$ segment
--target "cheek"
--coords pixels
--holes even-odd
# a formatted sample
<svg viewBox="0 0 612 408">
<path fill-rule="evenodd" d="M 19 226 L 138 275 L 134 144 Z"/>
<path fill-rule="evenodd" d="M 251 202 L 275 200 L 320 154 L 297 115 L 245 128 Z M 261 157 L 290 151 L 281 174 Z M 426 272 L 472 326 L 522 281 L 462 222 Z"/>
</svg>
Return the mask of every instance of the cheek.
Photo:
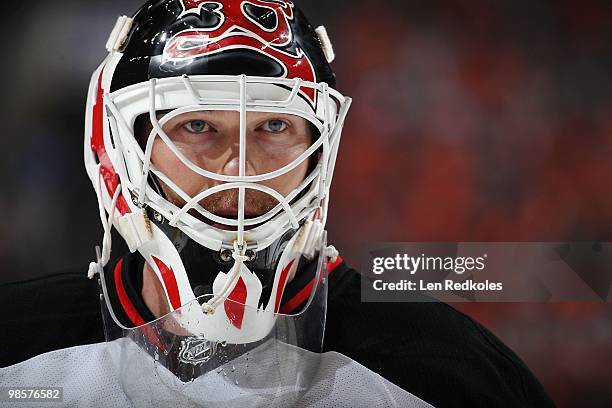
<svg viewBox="0 0 612 408">
<path fill-rule="evenodd" d="M 154 166 L 174 181 L 180 178 L 179 176 L 187 170 L 187 169 L 177 156 L 162 142 L 158 140 L 154 144 L 151 156 L 151 161 Z"/>
<path fill-rule="evenodd" d="M 247 160 L 254 164 L 257 169 L 257 174 L 261 174 L 277 170 L 291 163 L 307 150 L 309 146 L 307 143 L 291 144 L 279 144 L 268 143 L 267 145 L 261 143 L 262 146 L 254 146 L 249 151 L 249 146 L 247 146 Z M 304 161 L 308 162 L 308 158 Z"/>
<path fill-rule="evenodd" d="M 279 192 L 284 196 L 286 196 L 292 191 L 299 186 L 307 175 L 307 173 L 309 166 L 309 161 L 307 160 L 291 171 L 281 176 L 263 183 Z"/>
<path fill-rule="evenodd" d="M 271 180 L 265 181 L 262 183 L 274 189 L 285 196 L 298 187 L 307 175 L 310 161 L 312 157 L 306 159 L 291 171 Z M 265 169 L 258 169 L 257 174 L 261 174 L 279 169 L 289 164 L 299 157 L 302 153 L 308 149 L 309 145 L 307 141 L 302 142 L 304 143 L 294 144 L 291 146 L 285 146 L 282 152 L 275 154 L 268 154 L 265 160 L 259 160 L 260 163 L 264 164 Z"/>
<path fill-rule="evenodd" d="M 191 170 L 168 148 L 166 144 L 161 141 L 156 141 L 153 148 L 152 153 L 151 160 L 154 165 L 184 191 L 192 197 L 203 189 L 207 187 L 207 179 L 195 173 Z"/>
</svg>

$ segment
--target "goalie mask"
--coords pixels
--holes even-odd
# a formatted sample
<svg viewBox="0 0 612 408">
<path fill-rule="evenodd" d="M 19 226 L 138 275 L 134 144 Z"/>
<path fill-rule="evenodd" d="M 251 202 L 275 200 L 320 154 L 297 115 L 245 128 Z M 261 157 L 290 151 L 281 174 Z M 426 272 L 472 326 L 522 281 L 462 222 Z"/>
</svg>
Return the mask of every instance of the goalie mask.
<svg viewBox="0 0 612 408">
<path fill-rule="evenodd" d="M 329 193 L 342 127 L 351 101 L 335 90 L 335 79 L 329 63 L 333 60 L 333 49 L 323 26 L 315 30 L 292 2 L 283 0 L 221 1 L 181 0 L 160 0 L 147 2 L 132 18 L 120 17 L 107 43 L 109 54 L 92 76 L 87 103 L 85 135 L 85 166 L 97 194 L 105 237 L 97 262 L 90 265 L 90 278 L 109 262 L 112 226 L 117 229 L 132 253 L 138 252 L 156 276 L 163 291 L 167 309 L 185 333 L 232 344 L 248 344 L 266 338 L 276 323 L 286 285 L 300 273 L 300 268 L 337 255 L 332 247 L 326 247 L 323 240 Z M 125 329 L 129 328 L 115 317 L 116 324 Z M 132 322 L 132 327 L 145 322 Z"/>
</svg>

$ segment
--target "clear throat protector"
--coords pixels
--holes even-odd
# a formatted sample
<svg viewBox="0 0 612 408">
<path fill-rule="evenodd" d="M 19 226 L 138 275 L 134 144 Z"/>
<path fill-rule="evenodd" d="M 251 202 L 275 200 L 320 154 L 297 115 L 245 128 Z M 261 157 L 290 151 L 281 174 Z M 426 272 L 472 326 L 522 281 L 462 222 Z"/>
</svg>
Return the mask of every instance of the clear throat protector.
<svg viewBox="0 0 612 408">
<path fill-rule="evenodd" d="M 102 309 L 109 351 L 123 390 L 136 406 L 162 406 L 180 401 L 181 406 L 291 406 L 308 390 L 316 374 L 324 337 L 328 284 L 325 245 L 321 245 L 314 258 L 299 260 L 308 268 L 315 268 L 314 278 L 299 291 L 305 305 L 291 314 L 283 314 L 275 304 L 275 299 L 269 299 L 270 308 L 250 304 L 246 298 L 230 297 L 221 298 L 217 309 L 206 312 L 213 294 L 204 295 L 161 317 L 137 327 L 125 327 L 117 320 L 109 300 L 103 270 L 100 279 Z M 218 274 L 219 285 L 223 283 Z"/>
</svg>

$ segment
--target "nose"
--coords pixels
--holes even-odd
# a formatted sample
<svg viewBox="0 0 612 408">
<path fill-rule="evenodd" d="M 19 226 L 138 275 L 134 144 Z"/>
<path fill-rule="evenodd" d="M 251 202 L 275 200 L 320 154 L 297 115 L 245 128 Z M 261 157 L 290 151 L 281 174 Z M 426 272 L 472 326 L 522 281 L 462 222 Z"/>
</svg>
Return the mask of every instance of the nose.
<svg viewBox="0 0 612 408">
<path fill-rule="evenodd" d="M 247 134 L 245 140 L 245 146 L 240 146 L 240 116 L 238 112 L 228 111 L 220 111 L 215 113 L 214 121 L 218 134 L 215 144 L 215 148 L 207 151 L 201 162 L 208 161 L 207 166 L 212 171 L 216 173 L 228 176 L 240 176 L 240 153 L 242 149 L 246 155 L 244 176 L 253 176 L 257 174 L 256 166 L 254 161 L 259 155 L 256 151 L 257 148 L 256 143 L 249 143 L 253 136 L 250 132 L 247 122 Z M 212 163 L 209 159 L 214 158 Z"/>
<path fill-rule="evenodd" d="M 222 174 L 232 176 L 240 176 L 239 168 L 240 170 L 240 147 L 238 143 L 230 148 L 231 153 L 227 161 L 223 164 Z M 247 155 L 245 165 L 245 175 L 250 176 L 257 175 L 252 164 Z"/>
<path fill-rule="evenodd" d="M 255 155 L 254 151 L 248 151 L 254 148 L 248 141 L 250 138 L 247 129 L 247 134 L 245 140 L 245 145 L 241 147 L 240 140 L 240 127 L 239 118 L 236 118 L 235 125 L 228 128 L 225 136 L 227 143 L 226 147 L 230 153 L 226 155 L 226 159 L 223 165 L 221 174 L 233 176 L 240 176 L 240 154 L 243 149 L 245 156 L 245 176 L 251 176 L 256 175 L 256 171 L 254 166 L 252 160 Z"/>
</svg>

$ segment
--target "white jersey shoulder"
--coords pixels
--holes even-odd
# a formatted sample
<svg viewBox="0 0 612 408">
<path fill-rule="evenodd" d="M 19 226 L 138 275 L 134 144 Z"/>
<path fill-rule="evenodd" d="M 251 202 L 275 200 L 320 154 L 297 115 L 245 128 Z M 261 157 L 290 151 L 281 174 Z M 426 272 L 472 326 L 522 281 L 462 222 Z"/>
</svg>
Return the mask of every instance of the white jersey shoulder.
<svg viewBox="0 0 612 408">
<path fill-rule="evenodd" d="M 63 399 L 62 403 L 52 403 L 53 407 L 113 407 L 167 406 L 170 397 L 174 406 L 190 407 L 211 406 L 211 391 L 217 394 L 214 399 L 222 407 L 244 406 L 245 401 L 265 401 L 265 406 L 288 406 L 281 400 L 266 400 L 267 390 L 263 387 L 242 387 L 232 382 L 228 384 L 227 378 L 216 370 L 186 384 L 171 378 L 172 374 L 152 369 L 134 373 L 118 373 L 115 359 L 125 357 L 125 338 L 114 342 L 80 346 L 49 352 L 9 367 L 0 369 L 0 387 L 63 387 Z M 432 406 L 397 386 L 353 360 L 336 352 L 317 354 L 300 351 L 291 351 L 296 354 L 292 361 L 302 361 L 312 369 L 310 384 L 291 405 L 295 407 L 366 407 L 370 408 L 396 407 L 419 408 Z M 125 377 L 129 377 L 130 397 L 126 394 Z M 0 407 L 15 406 L 10 402 L 0 400 Z M 206 404 L 199 400 L 198 395 L 207 395 Z M 28 405 L 50 406 L 47 401 Z M 151 358 L 151 368 L 155 361 Z"/>
</svg>

